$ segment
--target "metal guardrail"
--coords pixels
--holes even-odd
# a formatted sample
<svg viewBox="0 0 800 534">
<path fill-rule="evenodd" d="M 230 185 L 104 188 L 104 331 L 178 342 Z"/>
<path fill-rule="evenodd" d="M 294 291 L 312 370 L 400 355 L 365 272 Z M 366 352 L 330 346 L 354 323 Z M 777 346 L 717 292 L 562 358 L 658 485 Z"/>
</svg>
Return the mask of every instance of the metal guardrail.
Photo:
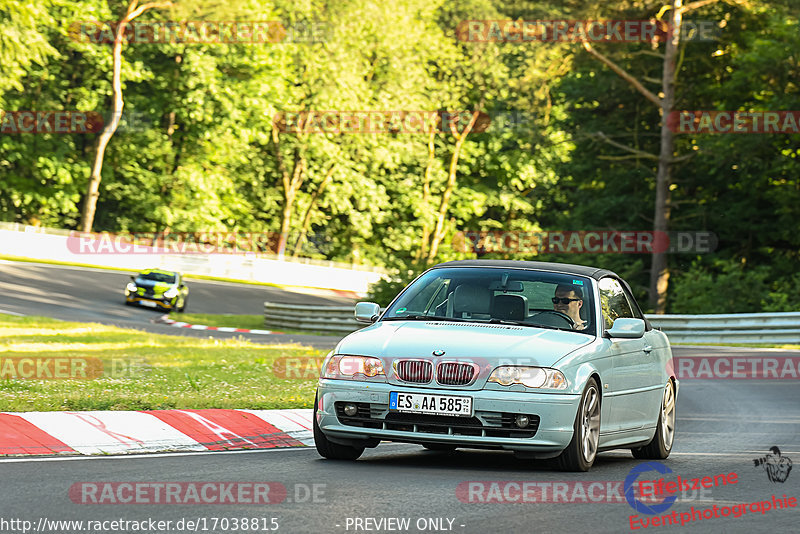
<svg viewBox="0 0 800 534">
<path fill-rule="evenodd" d="M 657 328 L 666 333 L 672 343 L 690 344 L 695 343 L 748 343 L 761 344 L 800 343 L 800 312 L 782 313 L 720 314 L 692 315 L 647 315 L 648 320 Z M 264 308 L 265 326 L 276 329 L 293 329 L 342 334 L 346 334 L 367 326 L 354 320 L 354 306 L 312 306 L 265 302 Z"/>
<path fill-rule="evenodd" d="M 354 306 L 315 306 L 265 302 L 264 307 L 265 326 L 276 329 L 293 329 L 346 334 L 367 326 L 366 324 L 357 322 L 354 317 Z"/>
<path fill-rule="evenodd" d="M 648 315 L 647 317 L 654 326 L 665 332 L 672 343 L 744 343 L 763 344 L 800 343 L 800 312 L 770 313 L 679 315 Z"/>
</svg>

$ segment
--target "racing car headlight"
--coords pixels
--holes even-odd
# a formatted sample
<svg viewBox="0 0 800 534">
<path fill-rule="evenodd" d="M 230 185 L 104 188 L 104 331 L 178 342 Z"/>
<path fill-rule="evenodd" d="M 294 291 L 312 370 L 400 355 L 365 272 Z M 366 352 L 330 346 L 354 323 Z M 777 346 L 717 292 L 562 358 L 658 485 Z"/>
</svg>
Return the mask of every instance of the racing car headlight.
<svg viewBox="0 0 800 534">
<path fill-rule="evenodd" d="M 170 299 L 175 297 L 179 294 L 177 288 L 171 287 L 173 288 L 170 288 L 164 292 L 164 297 Z"/>
<path fill-rule="evenodd" d="M 530 388 L 566 389 L 567 385 L 566 377 L 560 371 L 548 368 L 521 366 L 501 366 L 494 370 L 488 380 L 503 386 L 508 386 L 516 384 L 520 384 Z"/>
<path fill-rule="evenodd" d="M 136 292 L 137 288 L 136 284 L 132 282 L 129 282 L 126 286 L 126 290 L 129 292 Z"/>
<path fill-rule="evenodd" d="M 381 376 L 385 378 L 385 374 L 381 360 L 375 357 L 343 355 L 335 355 L 328 359 L 323 369 L 322 378 L 345 379 L 371 378 Z"/>
</svg>

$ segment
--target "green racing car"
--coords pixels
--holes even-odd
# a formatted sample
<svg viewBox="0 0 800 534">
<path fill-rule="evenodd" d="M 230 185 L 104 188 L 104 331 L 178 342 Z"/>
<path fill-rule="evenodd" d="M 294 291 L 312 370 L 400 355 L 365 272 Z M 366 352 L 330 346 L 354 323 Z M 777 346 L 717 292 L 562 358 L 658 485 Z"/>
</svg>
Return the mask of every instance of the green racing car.
<svg viewBox="0 0 800 534">
<path fill-rule="evenodd" d="M 183 312 L 186 306 L 188 295 L 188 289 L 180 273 L 158 269 L 148 269 L 135 276 L 131 276 L 131 281 L 125 286 L 125 305 L 137 305 L 153 308 L 158 308 Z"/>
</svg>

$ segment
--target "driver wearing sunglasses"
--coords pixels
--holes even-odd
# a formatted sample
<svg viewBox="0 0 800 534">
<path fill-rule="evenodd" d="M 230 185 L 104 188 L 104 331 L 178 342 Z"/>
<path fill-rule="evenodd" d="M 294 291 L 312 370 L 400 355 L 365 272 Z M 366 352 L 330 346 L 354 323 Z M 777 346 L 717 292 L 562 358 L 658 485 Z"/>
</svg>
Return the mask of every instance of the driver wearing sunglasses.
<svg viewBox="0 0 800 534">
<path fill-rule="evenodd" d="M 586 328 L 587 324 L 580 316 L 580 310 L 583 304 L 582 292 L 579 287 L 569 284 L 560 284 L 556 287 L 554 296 L 552 299 L 554 311 L 563 313 L 570 317 L 574 322 L 573 329 L 578 330 L 582 330 Z"/>
</svg>

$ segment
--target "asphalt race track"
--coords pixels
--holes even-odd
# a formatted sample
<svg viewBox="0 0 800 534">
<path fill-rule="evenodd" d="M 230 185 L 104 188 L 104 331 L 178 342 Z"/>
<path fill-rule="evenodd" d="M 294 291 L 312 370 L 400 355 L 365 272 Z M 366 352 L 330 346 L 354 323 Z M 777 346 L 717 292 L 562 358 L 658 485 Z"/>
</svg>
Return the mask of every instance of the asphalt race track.
<svg viewBox="0 0 800 534">
<path fill-rule="evenodd" d="M 635 513 L 627 503 L 473 503 L 456 489 L 467 481 L 590 482 L 623 481 L 633 467 L 642 464 L 625 451 L 601 453 L 590 473 L 560 473 L 548 462 L 518 461 L 512 454 L 490 451 L 459 450 L 451 453 L 431 452 L 417 446 L 384 443 L 353 463 L 321 460 L 313 448 L 248 452 L 40 460 L 0 460 L 2 517 L 25 519 L 36 524 L 40 517 L 55 520 L 163 520 L 227 518 L 277 518 L 280 533 L 398 532 L 403 530 L 354 528 L 356 518 L 410 518 L 410 527 L 404 532 L 454 532 L 458 533 L 605 532 L 614 533 L 630 531 L 629 516 Z M 753 459 L 763 456 L 771 446 L 778 445 L 785 457 L 800 459 L 797 381 L 732 381 L 684 380 L 679 397 L 676 445 L 671 456 L 663 463 L 674 472 L 666 477 L 698 478 L 736 472 L 737 484 L 686 493 L 667 513 L 733 505 L 770 499 L 774 496 L 800 497 L 800 473 L 792 472 L 784 483 L 770 482 L 764 469 L 754 466 Z M 130 482 L 278 482 L 288 490 L 284 502 L 265 505 L 230 504 L 218 505 L 174 504 L 75 504 L 67 492 L 74 483 L 103 481 Z M 689 532 L 798 532 L 798 508 L 707 519 L 682 526 Z M 418 529 L 415 522 L 429 518 L 453 519 L 451 530 Z M 651 526 L 646 532 L 675 532 L 680 526 Z"/>
<path fill-rule="evenodd" d="M 194 330 L 153 323 L 166 312 L 137 306 L 125 306 L 123 289 L 130 280 L 130 272 L 59 266 L 22 262 L 0 261 L 0 312 L 6 311 L 26 315 L 40 315 L 69 321 L 94 322 L 164 334 L 203 337 L 228 337 L 243 336 L 255 342 L 284 343 L 296 342 L 323 348 L 333 347 L 340 337 L 279 334 L 268 336 Z M 188 279 L 189 294 L 186 311 L 193 313 L 224 314 L 262 314 L 264 301 L 315 305 L 338 305 L 352 303 L 350 299 L 338 297 L 323 297 L 294 292 L 276 287 Z M 180 321 L 180 314 L 174 313 L 171 317 Z"/>
<path fill-rule="evenodd" d="M 644 464 L 623 450 L 601 453 L 589 473 L 561 473 L 548 461 L 517 460 L 511 453 L 470 450 L 431 453 L 418 446 L 386 443 L 368 451 L 356 462 L 323 461 L 313 448 L 83 458 L 0 459 L 0 532 L 22 532 L 19 521 L 30 521 L 34 530 L 40 519 L 94 521 L 174 521 L 166 532 L 242 532 L 327 533 L 376 532 L 535 533 L 567 532 L 608 533 L 631 532 L 631 515 L 641 520 L 677 512 L 696 519 L 681 526 L 636 526 L 638 532 L 800 532 L 800 507 L 759 511 L 749 503 L 785 498 L 800 498 L 800 472 L 795 468 L 784 482 L 770 481 L 764 468 L 754 463 L 777 445 L 784 457 L 800 463 L 800 384 L 797 379 L 773 380 L 683 380 L 680 385 L 676 440 L 672 455 L 662 463 L 672 471 L 668 474 L 642 473 L 640 480 L 712 477 L 736 472 L 736 483 L 708 489 L 683 491 L 671 508 L 654 516 L 637 512 L 622 498 L 622 502 L 590 502 L 592 497 L 569 491 L 565 502 L 474 502 L 490 496 L 504 500 L 522 500 L 521 483 L 602 483 L 599 487 L 625 480 L 631 469 Z M 150 323 L 156 312 L 123 306 L 121 293 L 127 274 L 5 263 L 0 266 L 0 310 L 68 319 L 105 322 L 166 333 L 182 330 Z M 137 483 L 206 482 L 274 482 L 286 487 L 286 497 L 273 504 L 84 504 L 70 488 L 79 482 L 111 482 Z M 319 298 L 268 288 L 190 281 L 189 311 L 215 313 L 259 313 L 262 302 L 269 298 L 297 299 L 288 302 L 323 302 Z M 751 349 L 676 347 L 676 355 L 798 356 L 798 352 Z M 691 510 L 726 509 L 747 504 L 746 515 L 698 519 Z M 257 528 L 233 529 L 233 518 L 260 518 Z M 43 532 L 96 531 L 51 526 Z M 99 532 L 132 532 L 107 523 Z M 507 492 L 491 493 L 492 481 L 501 483 Z M 194 528 L 175 524 L 181 519 L 197 522 Z M 473 494 L 463 490 L 471 483 L 481 483 Z M 317 337 L 317 344 L 336 342 Z M 402 521 L 382 522 L 387 517 Z"/>
</svg>

